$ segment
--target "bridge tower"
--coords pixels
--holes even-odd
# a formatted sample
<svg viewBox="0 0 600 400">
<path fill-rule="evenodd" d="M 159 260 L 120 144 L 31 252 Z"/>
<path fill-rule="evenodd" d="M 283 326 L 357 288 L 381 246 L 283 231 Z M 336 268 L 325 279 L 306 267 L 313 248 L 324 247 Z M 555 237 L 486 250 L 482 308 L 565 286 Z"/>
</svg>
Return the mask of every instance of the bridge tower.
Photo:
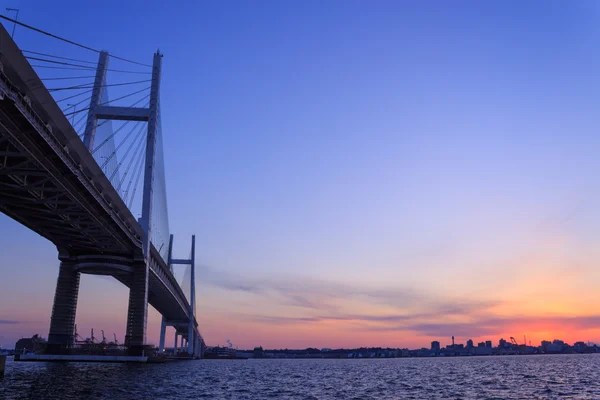
<svg viewBox="0 0 600 400">
<path fill-rule="evenodd" d="M 73 343 L 73 335 L 79 288 L 82 259 L 90 260 L 97 265 L 115 267 L 127 271 L 130 287 L 125 344 L 130 355 L 143 355 L 146 339 L 146 335 L 151 254 L 151 236 L 153 201 L 153 194 L 155 183 L 155 165 L 157 149 L 157 132 L 159 128 L 160 108 L 159 110 L 162 56 L 157 50 L 153 59 L 149 107 L 144 108 L 134 107 L 108 106 L 101 102 L 103 91 L 106 85 L 106 76 L 108 68 L 109 53 L 101 51 L 99 57 L 83 141 L 90 153 L 94 147 L 94 141 L 99 120 L 148 121 L 145 157 L 142 209 L 142 216 L 139 222 L 143 232 L 141 254 L 132 254 L 128 256 L 109 254 L 70 254 L 63 249 L 59 249 L 60 266 L 52 312 L 47 352 L 52 355 L 68 352 Z"/>
<path fill-rule="evenodd" d="M 177 354 L 177 338 L 181 336 L 181 348 L 184 349 L 183 342 L 185 338 L 187 345 L 187 354 L 191 357 L 199 358 L 202 353 L 202 339 L 198 333 L 196 324 L 195 311 L 195 235 L 192 235 L 191 251 L 189 259 L 177 259 L 172 257 L 173 239 L 173 235 L 170 235 L 169 248 L 168 255 L 169 259 L 168 264 L 172 271 L 173 265 L 190 265 L 190 295 L 189 322 L 173 321 L 167 320 L 164 316 L 162 317 L 159 348 L 159 353 L 164 353 L 165 343 L 166 327 L 171 326 L 175 328 L 175 341 L 174 350 Z"/>
</svg>

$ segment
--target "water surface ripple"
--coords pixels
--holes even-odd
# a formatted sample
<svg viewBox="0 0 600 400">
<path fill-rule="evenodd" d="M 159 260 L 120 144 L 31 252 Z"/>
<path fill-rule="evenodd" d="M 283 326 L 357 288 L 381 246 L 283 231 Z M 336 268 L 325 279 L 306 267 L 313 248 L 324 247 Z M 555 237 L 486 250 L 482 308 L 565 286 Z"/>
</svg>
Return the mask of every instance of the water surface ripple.
<svg viewBox="0 0 600 400">
<path fill-rule="evenodd" d="M 220 399 L 488 399 L 600 399 L 600 354 L 588 355 L 524 356 L 456 358 L 332 360 L 206 360 L 143 365 L 66 363 L 32 363 L 7 361 L 5 378 L 0 379 L 0 399 Z"/>
</svg>

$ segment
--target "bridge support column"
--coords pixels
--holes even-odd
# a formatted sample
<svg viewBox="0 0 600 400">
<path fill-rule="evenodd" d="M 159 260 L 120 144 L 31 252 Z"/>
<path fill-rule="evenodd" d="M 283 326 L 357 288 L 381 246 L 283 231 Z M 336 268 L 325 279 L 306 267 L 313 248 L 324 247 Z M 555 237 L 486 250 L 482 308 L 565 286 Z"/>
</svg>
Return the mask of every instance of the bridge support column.
<svg viewBox="0 0 600 400">
<path fill-rule="evenodd" d="M 178 338 L 178 334 L 179 333 L 175 332 L 174 341 L 174 352 L 176 356 L 177 353 L 177 348 Z"/>
<path fill-rule="evenodd" d="M 144 347 L 146 340 L 147 314 L 148 306 L 148 289 L 149 267 L 147 263 L 137 263 L 134 267 L 132 282 L 130 289 L 128 312 L 127 328 L 125 340 L 125 344 L 129 355 L 139 356 L 143 354 Z"/>
<path fill-rule="evenodd" d="M 194 351 L 195 325 L 195 259 L 195 235 L 192 235 L 191 259 L 190 288 L 190 304 L 189 315 L 188 338 L 188 355 L 193 356 Z"/>
<path fill-rule="evenodd" d="M 46 351 L 49 354 L 59 354 L 67 352 L 69 347 L 73 344 L 73 338 L 76 312 L 80 279 L 80 273 L 76 271 L 74 261 L 61 261 L 55 294 L 48 339 L 48 345 Z"/>
<path fill-rule="evenodd" d="M 198 345 L 196 353 L 198 358 L 202 358 L 203 354 L 203 341 L 201 337 L 201 335 L 198 335 L 197 341 L 198 339 Z"/>
<path fill-rule="evenodd" d="M 199 336 L 196 334 L 194 334 L 194 356 L 195 358 L 199 358 L 199 353 L 200 343 Z"/>
<path fill-rule="evenodd" d="M 188 330 L 188 334 L 187 347 L 188 354 L 193 355 L 194 347 L 194 319 L 192 318 L 189 324 Z"/>
<path fill-rule="evenodd" d="M 164 315 L 162 318 L 160 335 L 159 348 L 159 354 L 162 354 L 164 351 L 165 340 L 166 330 L 166 321 Z"/>
</svg>

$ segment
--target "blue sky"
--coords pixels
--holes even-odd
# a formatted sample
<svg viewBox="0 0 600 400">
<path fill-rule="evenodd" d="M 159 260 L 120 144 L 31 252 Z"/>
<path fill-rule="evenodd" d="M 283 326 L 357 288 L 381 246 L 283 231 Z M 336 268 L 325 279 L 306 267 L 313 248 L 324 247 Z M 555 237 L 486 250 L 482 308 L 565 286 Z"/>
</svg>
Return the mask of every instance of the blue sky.
<svg viewBox="0 0 600 400">
<path fill-rule="evenodd" d="M 175 5 L 165 2 L 40 2 L 4 1 L 5 6 L 21 8 L 19 20 L 87 45 L 148 63 L 157 47 L 164 54 L 161 96 L 171 231 L 175 233 L 178 251 L 187 256 L 188 235 L 197 234 L 201 318 L 209 342 L 223 342 L 227 336 L 240 345 L 325 346 L 340 344 L 426 344 L 433 332 L 418 328 L 441 319 L 476 327 L 481 315 L 503 318 L 519 309 L 516 325 L 522 327 L 522 318 L 590 316 L 595 298 L 589 282 L 599 277 L 595 263 L 600 232 L 599 150 L 600 56 L 598 50 L 600 7 L 596 1 L 277 1 L 201 1 Z M 14 284 L 0 293 L 0 319 L 24 321 L 2 336 L 12 339 L 18 332 L 46 334 L 58 264 L 53 246 L 4 217 L 0 221 L 7 250 L 0 254 L 0 277 L 36 288 L 34 297 Z M 106 324 L 124 330 L 127 291 L 106 279 L 85 276 L 78 315 L 79 325 Z M 357 316 L 419 315 L 420 319 L 409 325 L 374 326 Z M 460 312 L 439 315 L 433 322 L 422 316 L 421 310 L 442 303 L 460 305 Z M 600 342 L 600 333 L 536 325 L 530 334 L 593 334 Z M 352 329 L 309 318 L 347 316 L 352 308 Z M 408 299 L 374 295 L 378 292 L 418 293 Z M 157 337 L 156 316 L 152 316 L 149 337 Z M 485 334 L 501 334 L 503 327 L 493 326 Z M 101 304 L 112 304 L 119 312 L 113 315 Z M 309 333 L 298 338 L 298 322 Z M 561 307 L 548 300 L 563 299 Z"/>
</svg>

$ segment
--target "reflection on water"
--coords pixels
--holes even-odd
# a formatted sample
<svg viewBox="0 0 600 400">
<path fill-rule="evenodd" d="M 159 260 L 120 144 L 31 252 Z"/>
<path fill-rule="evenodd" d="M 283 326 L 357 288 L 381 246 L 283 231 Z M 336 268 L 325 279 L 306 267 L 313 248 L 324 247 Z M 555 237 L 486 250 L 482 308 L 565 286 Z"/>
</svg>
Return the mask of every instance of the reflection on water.
<svg viewBox="0 0 600 400">
<path fill-rule="evenodd" d="M 204 360 L 144 365 L 65 363 L 32 363 L 7 361 L 5 378 L 0 379 L 0 399 L 194 399 L 198 398 L 223 399 L 486 399 L 600 399 L 600 355 L 560 355 L 556 356 L 533 356 L 415 359 L 317 360 Z"/>
</svg>

